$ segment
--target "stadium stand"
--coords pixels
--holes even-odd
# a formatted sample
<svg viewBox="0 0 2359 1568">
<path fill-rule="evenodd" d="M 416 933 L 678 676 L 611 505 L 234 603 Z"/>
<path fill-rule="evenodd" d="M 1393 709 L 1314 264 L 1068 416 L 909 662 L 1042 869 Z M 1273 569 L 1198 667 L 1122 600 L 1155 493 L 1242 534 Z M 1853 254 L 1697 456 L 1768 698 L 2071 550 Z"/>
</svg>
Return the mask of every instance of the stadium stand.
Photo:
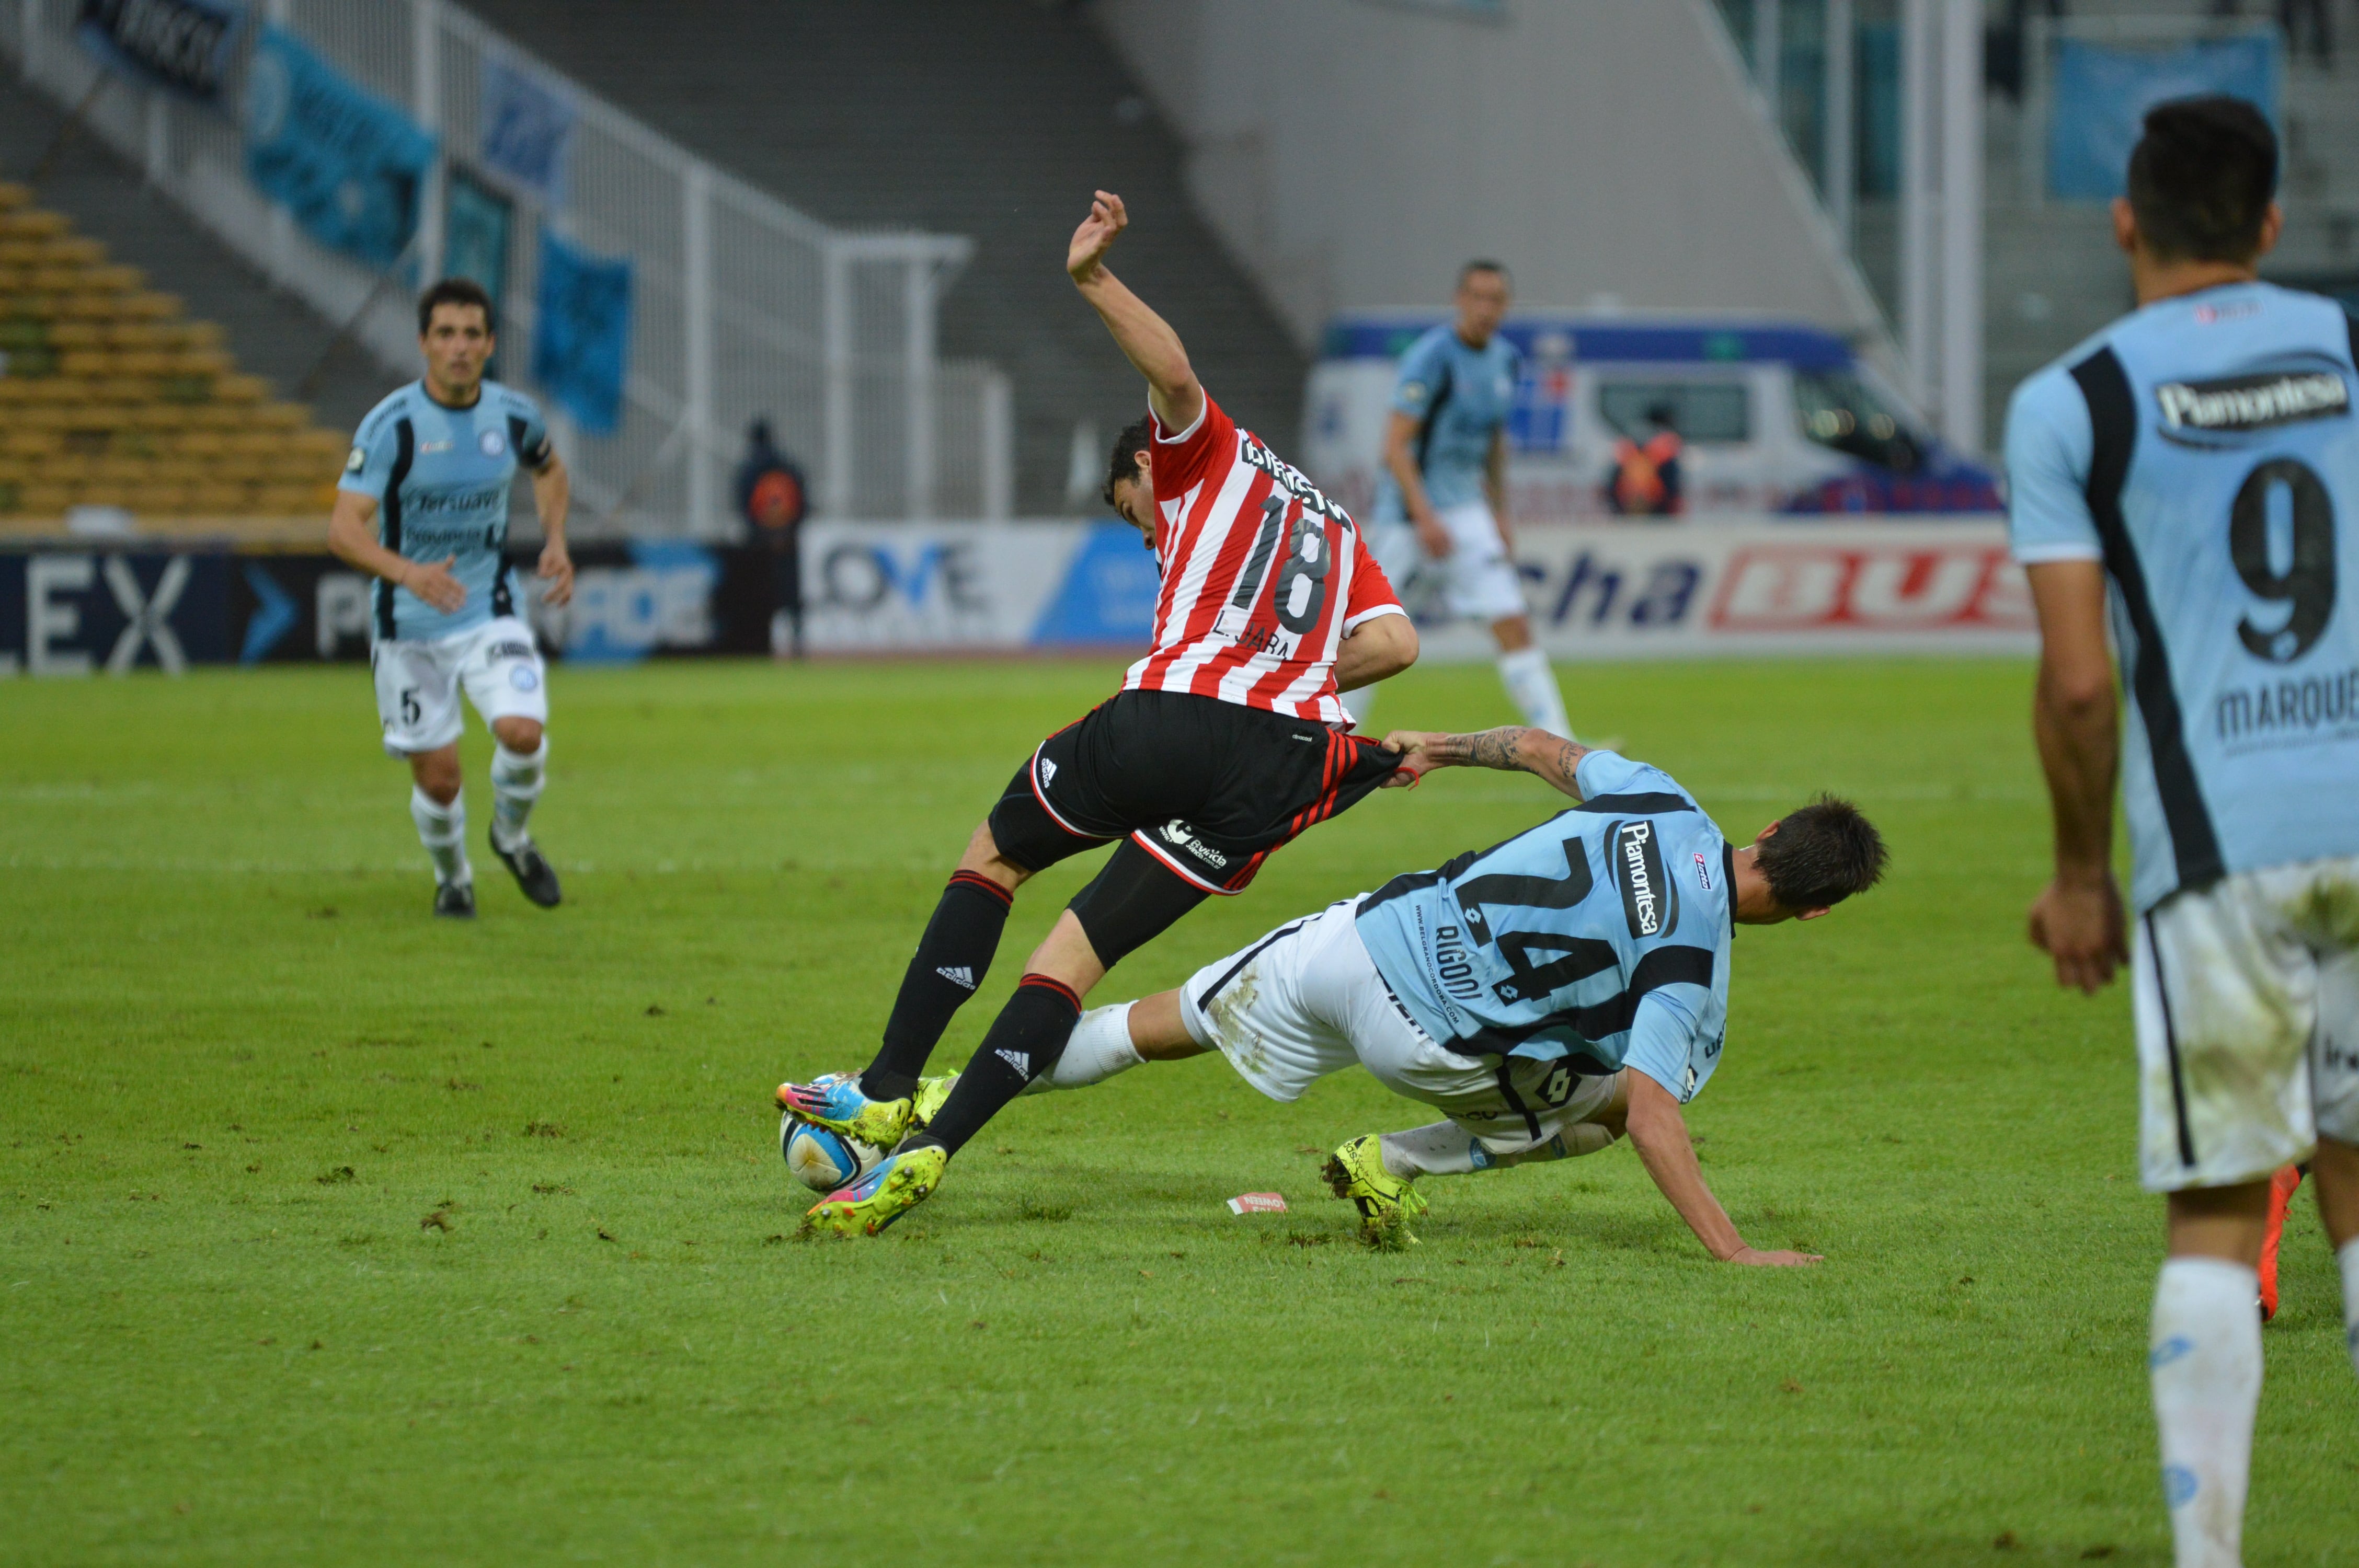
<svg viewBox="0 0 2359 1568">
<path fill-rule="evenodd" d="M 213 534 L 267 534 L 256 522 L 302 517 L 312 533 L 330 504 L 342 436 L 310 427 L 304 406 L 271 399 L 266 383 L 238 371 L 217 324 L 188 320 L 179 297 L 148 288 L 140 268 L 109 263 L 103 244 L 78 234 L 63 215 L 35 206 L 27 187 L 0 185 L 0 351 L 8 357 L 0 389 L 0 515 L 20 529 L 47 531 L 72 506 L 120 507 L 142 520 Z"/>
<path fill-rule="evenodd" d="M 1286 451 L 1295 450 L 1307 356 L 1194 210 L 1182 178 L 1181 147 L 1079 8 L 1012 0 L 914 0 L 890 6 L 841 6 L 820 0 L 714 0 L 655 15 L 638 0 L 471 0 L 469 9 L 597 92 L 712 161 L 824 221 L 849 225 L 913 225 L 973 235 L 978 253 L 943 303 L 941 351 L 994 360 L 1013 376 L 1017 423 L 1016 510 L 1036 515 L 1064 511 L 1072 431 L 1085 420 L 1106 440 L 1144 407 L 1138 383 L 1064 280 L 1057 264 L 1094 187 L 1119 190 L 1135 212 L 1137 240 L 1117 254 L 1116 268 L 1180 328 L 1205 384 L 1238 420 Z M 927 105 L 925 114 L 878 113 L 880 96 Z"/>
<path fill-rule="evenodd" d="M 40 202 L 26 185 L 0 183 L 0 538 L 55 535 L 74 506 L 117 507 L 133 514 L 141 534 L 231 538 L 259 543 L 318 538 L 347 437 L 315 426 L 308 408 L 282 399 L 333 330 L 277 295 L 180 217 L 142 193 L 136 178 L 86 138 L 70 138 L 49 170 Z M 10 146 L 36 152 L 52 142 L 59 116 L 15 83 L 0 85 L 0 120 Z M 243 369 L 222 319 L 191 318 L 181 295 L 151 288 L 149 272 L 195 288 L 209 316 L 229 316 L 240 348 L 258 344 L 279 385 Z M 364 398 L 375 373 L 356 364 L 328 380 L 336 405 Z M 144 266 L 114 260 L 125 247 Z"/>
</svg>

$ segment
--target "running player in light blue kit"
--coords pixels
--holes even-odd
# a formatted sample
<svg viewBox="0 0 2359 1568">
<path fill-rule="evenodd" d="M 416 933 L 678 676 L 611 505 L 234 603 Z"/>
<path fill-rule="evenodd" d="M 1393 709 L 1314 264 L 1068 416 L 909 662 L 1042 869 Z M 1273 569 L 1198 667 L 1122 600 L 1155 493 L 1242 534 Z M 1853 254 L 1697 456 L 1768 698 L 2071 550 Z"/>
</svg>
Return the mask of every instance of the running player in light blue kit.
<svg viewBox="0 0 2359 1568">
<path fill-rule="evenodd" d="M 436 914 L 472 918 L 475 911 L 458 750 L 461 687 L 495 737 L 490 844 L 533 903 L 551 908 L 560 901 L 558 877 L 526 829 L 530 812 L 545 784 L 546 672 L 504 557 L 511 483 L 520 463 L 528 469 L 545 543 L 538 566 L 547 602 L 561 606 L 570 597 L 573 573 L 564 537 L 570 482 L 532 400 L 483 376 L 495 343 L 490 299 L 474 283 L 455 278 L 436 284 L 420 298 L 419 322 L 426 376 L 389 395 L 362 423 L 339 488 L 329 539 L 338 556 L 374 575 L 371 655 L 385 749 L 412 765 L 412 817 L 436 870 Z"/>
<path fill-rule="evenodd" d="M 1368 536 L 1381 567 L 1405 593 L 1419 578 L 1438 579 L 1450 614 L 1488 622 L 1500 651 L 1497 665 L 1505 687 L 1529 725 L 1571 738 L 1562 698 L 1545 651 L 1535 645 L 1509 532 L 1505 483 L 1506 428 L 1513 400 L 1518 354 L 1498 330 L 1510 304 L 1511 284 L 1505 266 L 1495 261 L 1473 261 L 1461 268 L 1452 321 L 1421 336 L 1402 359 L 1386 429 L 1385 458 Z M 1355 725 L 1364 726 L 1372 713 L 1376 686 L 1344 694 L 1343 702 Z"/>
<path fill-rule="evenodd" d="M 2359 1360 L 2359 330 L 2332 301 L 2258 283 L 2254 268 L 2278 236 L 2276 136 L 2250 104 L 2211 97 L 2166 103 L 2149 114 L 2113 218 L 2141 308 L 2025 382 L 2014 396 L 2006 438 L 2015 552 L 2027 572 L 2044 640 L 2034 724 L 2054 806 L 2056 878 L 2031 907 L 2031 939 L 2053 957 L 2059 983 L 2094 992 L 2133 946 L 2111 868 L 2112 806 L 2118 759 L 2134 855 L 2133 1005 L 2140 1065 L 2142 1180 L 2169 1197 L 2169 1253 L 2156 1290 L 2149 1364 L 2178 1568 L 2235 1568 L 2263 1363 L 2256 1280 L 2274 1171 L 2311 1157 L 2325 1227 L 2338 1251 L 2354 1362 Z M 2128 698 L 2125 760 L 2106 632 L 2109 616 Z"/>
<path fill-rule="evenodd" d="M 1785 1265 L 1815 1259 L 1749 1248 L 1703 1182 L 1680 1108 L 1708 1082 L 1723 1053 L 1733 925 L 1813 919 L 1879 879 L 1886 854 L 1877 831 L 1850 805 L 1824 797 L 1767 827 L 1751 845 L 1734 849 L 1690 796 L 1662 771 L 1527 728 L 1469 735 L 1393 733 L 1404 784 L 1449 764 L 1529 771 L 1581 803 L 1514 838 L 1282 926 L 1239 953 L 1204 968 L 1179 989 L 1086 1014 L 1045 1088 L 1082 1087 L 1146 1060 L 1172 1060 L 1220 1050 L 1251 1085 L 1281 1102 L 1299 1098 L 1315 1078 L 1358 1065 L 1398 1093 L 1441 1109 L 1450 1119 L 1409 1131 L 1351 1139 L 1328 1159 L 1325 1178 L 1361 1210 L 1364 1238 L 1382 1247 L 1408 1240 L 1407 1220 L 1425 1209 L 1414 1179 L 1595 1152 L 1627 1131 L 1658 1187 L 1716 1259 Z"/>
</svg>

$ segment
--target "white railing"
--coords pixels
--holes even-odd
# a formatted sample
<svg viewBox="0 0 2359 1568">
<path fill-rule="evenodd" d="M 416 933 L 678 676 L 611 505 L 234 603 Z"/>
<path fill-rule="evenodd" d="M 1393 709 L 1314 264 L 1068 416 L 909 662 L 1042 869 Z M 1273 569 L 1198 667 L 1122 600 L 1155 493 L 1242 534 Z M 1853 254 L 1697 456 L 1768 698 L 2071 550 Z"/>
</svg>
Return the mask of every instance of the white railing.
<svg viewBox="0 0 2359 1568">
<path fill-rule="evenodd" d="M 256 0 L 258 16 L 293 30 L 356 83 L 405 108 L 437 138 L 439 150 L 408 256 L 388 276 L 314 243 L 245 178 L 241 129 L 229 117 L 102 70 L 71 36 L 76 0 L 5 0 L 0 42 L 27 79 L 60 104 L 84 106 L 84 124 L 218 237 L 403 374 L 417 364 L 413 284 L 440 269 L 448 168 L 454 156 L 514 204 L 503 312 L 502 373 L 527 385 L 541 224 L 594 252 L 630 257 L 635 297 L 621 420 L 611 437 L 591 438 L 551 410 L 558 442 L 575 475 L 581 531 L 723 537 L 734 531 L 728 485 L 750 421 L 767 416 L 781 446 L 806 464 L 820 515 L 1006 517 L 1014 490 L 1009 383 L 993 364 L 941 359 L 936 350 L 940 296 L 973 251 L 967 236 L 832 229 L 692 156 L 443 0 Z M 569 100 L 576 114 L 563 198 L 555 207 L 480 168 L 482 69 L 487 59 L 531 73 Z"/>
</svg>

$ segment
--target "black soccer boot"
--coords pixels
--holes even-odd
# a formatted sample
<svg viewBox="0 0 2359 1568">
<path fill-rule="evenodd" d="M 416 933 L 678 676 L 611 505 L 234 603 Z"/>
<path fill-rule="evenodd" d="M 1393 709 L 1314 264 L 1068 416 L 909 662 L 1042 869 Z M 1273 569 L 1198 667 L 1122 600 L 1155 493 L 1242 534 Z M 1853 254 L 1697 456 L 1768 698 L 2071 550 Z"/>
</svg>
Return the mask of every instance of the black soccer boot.
<svg viewBox="0 0 2359 1568">
<path fill-rule="evenodd" d="M 477 915 L 472 883 L 459 884 L 444 883 L 438 885 L 433 909 L 434 914 L 439 917 L 460 919 L 473 919 Z"/>
<path fill-rule="evenodd" d="M 560 903 L 561 895 L 559 880 L 552 867 L 528 837 L 517 844 L 513 850 L 501 848 L 495 834 L 491 838 L 492 852 L 510 870 L 521 890 L 529 901 L 543 908 L 553 908 Z"/>
</svg>

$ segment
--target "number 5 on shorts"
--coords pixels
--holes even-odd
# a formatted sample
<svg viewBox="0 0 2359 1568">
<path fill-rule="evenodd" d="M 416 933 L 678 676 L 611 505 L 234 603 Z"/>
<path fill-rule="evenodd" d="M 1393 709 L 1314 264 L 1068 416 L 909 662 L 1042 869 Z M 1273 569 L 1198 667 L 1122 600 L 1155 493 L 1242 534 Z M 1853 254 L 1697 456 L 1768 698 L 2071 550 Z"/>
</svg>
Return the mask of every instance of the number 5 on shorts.
<svg viewBox="0 0 2359 1568">
<path fill-rule="evenodd" d="M 419 723 L 422 714 L 422 710 L 417 699 L 417 687 L 409 687 L 402 690 L 399 695 L 398 704 L 403 724 L 407 727 L 414 727 Z"/>
</svg>

